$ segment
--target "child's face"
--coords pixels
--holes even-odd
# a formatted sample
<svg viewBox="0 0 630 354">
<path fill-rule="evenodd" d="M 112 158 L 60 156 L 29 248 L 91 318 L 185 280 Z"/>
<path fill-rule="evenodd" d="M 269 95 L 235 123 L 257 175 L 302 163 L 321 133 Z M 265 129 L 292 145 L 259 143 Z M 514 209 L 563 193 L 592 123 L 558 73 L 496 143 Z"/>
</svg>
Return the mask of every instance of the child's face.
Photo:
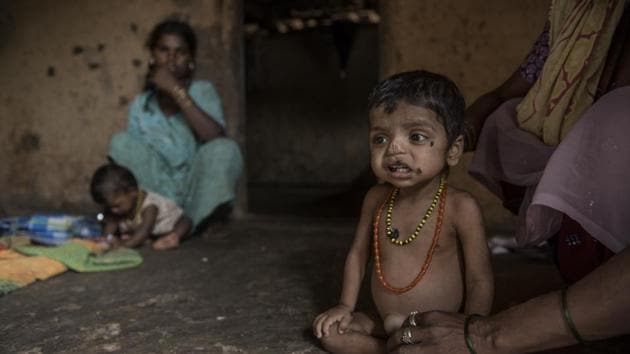
<svg viewBox="0 0 630 354">
<path fill-rule="evenodd" d="M 120 216 L 129 216 L 134 210 L 136 206 L 137 194 L 134 190 L 129 192 L 114 193 L 105 195 L 105 206 L 109 212 L 115 215 Z"/>
<path fill-rule="evenodd" d="M 454 162 L 451 156 L 452 151 L 449 146 L 445 129 L 438 116 L 434 111 L 421 107 L 399 102 L 395 111 L 388 115 L 381 107 L 370 112 L 370 140 L 371 166 L 376 176 L 380 179 L 386 181 L 399 188 L 411 187 L 427 183 L 442 172 L 446 164 L 452 165 L 457 164 L 461 151 Z"/>
</svg>

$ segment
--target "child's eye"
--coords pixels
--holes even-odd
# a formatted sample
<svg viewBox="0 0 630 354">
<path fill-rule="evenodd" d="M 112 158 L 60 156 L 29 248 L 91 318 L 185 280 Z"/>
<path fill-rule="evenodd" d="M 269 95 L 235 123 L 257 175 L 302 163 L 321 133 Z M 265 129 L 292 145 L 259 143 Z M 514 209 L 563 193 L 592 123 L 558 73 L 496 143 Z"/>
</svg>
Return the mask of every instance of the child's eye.
<svg viewBox="0 0 630 354">
<path fill-rule="evenodd" d="M 372 137 L 372 143 L 375 145 L 380 145 L 386 143 L 387 139 L 383 136 L 379 135 Z"/>
<path fill-rule="evenodd" d="M 410 140 L 413 142 L 422 142 L 428 138 L 424 135 L 419 133 L 412 133 L 410 136 Z"/>
</svg>

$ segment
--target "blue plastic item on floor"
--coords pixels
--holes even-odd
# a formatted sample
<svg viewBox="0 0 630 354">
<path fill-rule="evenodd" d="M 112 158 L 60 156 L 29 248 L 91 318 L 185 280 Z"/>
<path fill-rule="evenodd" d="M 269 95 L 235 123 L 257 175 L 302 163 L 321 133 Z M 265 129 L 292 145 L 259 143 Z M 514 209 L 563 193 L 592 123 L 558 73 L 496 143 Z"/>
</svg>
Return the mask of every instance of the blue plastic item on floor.
<svg viewBox="0 0 630 354">
<path fill-rule="evenodd" d="M 60 214 L 36 214 L 28 216 L 12 217 L 0 219 L 0 235 L 28 235 L 33 241 L 48 245 L 59 245 L 69 238 L 76 237 L 90 238 L 99 236 L 101 233 L 101 229 L 100 225 L 96 219 L 83 216 Z"/>
</svg>

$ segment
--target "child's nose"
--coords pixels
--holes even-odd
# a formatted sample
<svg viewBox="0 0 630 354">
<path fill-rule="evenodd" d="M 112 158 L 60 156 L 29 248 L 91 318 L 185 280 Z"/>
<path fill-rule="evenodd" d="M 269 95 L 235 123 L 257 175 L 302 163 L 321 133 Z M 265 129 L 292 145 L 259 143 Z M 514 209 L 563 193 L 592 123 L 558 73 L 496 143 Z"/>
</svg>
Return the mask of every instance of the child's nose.
<svg viewBox="0 0 630 354">
<path fill-rule="evenodd" d="M 399 154 L 404 152 L 404 149 L 403 149 L 401 144 L 400 143 L 397 139 L 393 139 L 395 140 L 392 140 L 388 147 L 388 153 L 391 154 Z"/>
</svg>

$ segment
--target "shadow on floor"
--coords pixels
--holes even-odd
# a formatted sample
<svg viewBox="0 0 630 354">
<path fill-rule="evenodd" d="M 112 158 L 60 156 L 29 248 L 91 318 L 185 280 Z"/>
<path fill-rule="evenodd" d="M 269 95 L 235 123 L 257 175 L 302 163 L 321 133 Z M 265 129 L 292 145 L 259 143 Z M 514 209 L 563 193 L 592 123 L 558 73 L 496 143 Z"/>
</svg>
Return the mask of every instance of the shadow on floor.
<svg viewBox="0 0 630 354">
<path fill-rule="evenodd" d="M 104 353 L 109 352 L 132 353 L 323 353 L 312 337 L 310 328 L 313 318 L 321 311 L 335 304 L 338 300 L 344 258 L 353 236 L 355 220 L 350 219 L 279 217 L 253 217 L 231 223 L 224 237 L 193 238 L 175 250 L 162 253 L 143 248 L 144 263 L 139 267 L 122 271 L 98 273 L 65 273 L 57 277 L 22 288 L 0 299 L 0 353 Z M 501 309 L 561 286 L 553 264 L 549 260 L 516 254 L 507 254 L 494 257 L 497 287 L 496 308 Z M 626 338 L 569 352 L 586 353 L 630 353 L 630 341 Z M 360 308 L 370 305 L 364 290 Z"/>
</svg>

